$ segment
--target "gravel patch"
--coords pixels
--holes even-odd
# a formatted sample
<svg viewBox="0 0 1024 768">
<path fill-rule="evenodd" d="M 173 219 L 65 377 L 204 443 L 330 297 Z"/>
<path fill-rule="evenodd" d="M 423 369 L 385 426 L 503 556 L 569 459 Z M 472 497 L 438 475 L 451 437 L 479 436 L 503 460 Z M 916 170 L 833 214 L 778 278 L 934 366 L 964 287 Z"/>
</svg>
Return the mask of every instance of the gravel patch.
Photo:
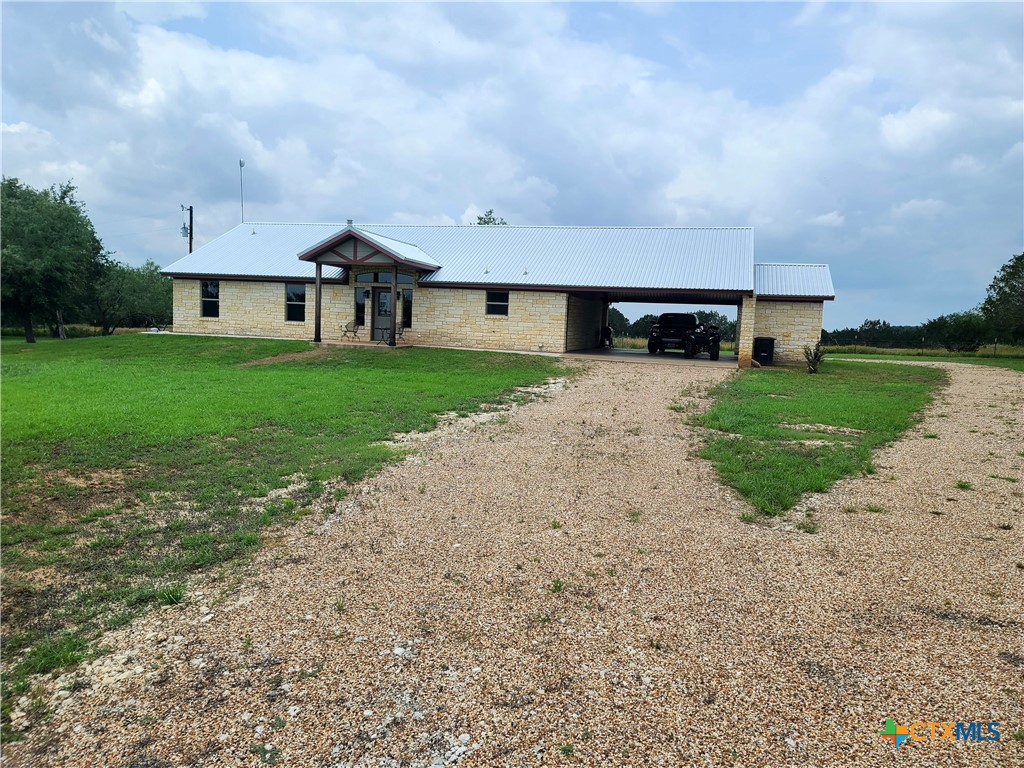
<svg viewBox="0 0 1024 768">
<path fill-rule="evenodd" d="M 876 765 L 895 757 L 877 734 L 887 716 L 907 725 L 917 720 L 1001 722 L 1003 739 L 997 743 L 906 742 L 895 756 L 906 766 L 1024 765 L 1024 745 L 1009 735 L 1024 724 L 1024 514 L 1024 375 L 998 368 L 944 364 L 952 380 L 910 435 L 877 455 L 878 474 L 843 481 L 830 493 L 807 498 L 791 518 L 811 509 L 822 530 L 815 535 L 739 522 L 747 504 L 717 482 L 713 467 L 693 455 L 701 438 L 670 405 L 704 407 L 704 390 L 733 374 L 718 367 L 591 363 L 586 375 L 494 418 L 459 420 L 407 445 L 414 452 L 308 523 L 300 522 L 273 535 L 252 565 L 192 588 L 185 605 L 158 610 L 103 639 L 113 652 L 47 684 L 54 716 L 3 755 L 10 766 L 198 766 L 282 764 L 300 766 L 477 766 Z"/>
</svg>

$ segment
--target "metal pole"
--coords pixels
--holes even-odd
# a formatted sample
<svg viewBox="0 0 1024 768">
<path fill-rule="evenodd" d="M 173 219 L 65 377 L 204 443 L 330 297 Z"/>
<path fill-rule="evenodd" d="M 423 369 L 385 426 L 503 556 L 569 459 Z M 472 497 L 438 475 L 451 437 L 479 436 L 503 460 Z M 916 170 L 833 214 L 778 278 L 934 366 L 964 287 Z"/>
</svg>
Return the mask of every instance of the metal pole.
<svg viewBox="0 0 1024 768">
<path fill-rule="evenodd" d="M 397 315 L 397 291 L 398 269 L 397 264 L 393 266 L 391 281 L 391 310 L 389 346 L 396 347 L 396 333 L 397 329 L 396 325 Z"/>
<path fill-rule="evenodd" d="M 322 291 L 322 265 L 318 260 L 315 264 L 315 309 L 314 342 L 321 343 Z"/>
<path fill-rule="evenodd" d="M 241 222 L 244 223 L 244 194 L 242 176 L 242 169 L 244 168 L 245 162 L 242 158 L 239 161 L 240 193 L 241 215 Z"/>
<path fill-rule="evenodd" d="M 188 231 L 189 235 L 189 253 L 193 253 L 193 234 L 194 230 L 193 225 L 193 207 L 191 204 L 188 209 L 189 213 L 189 227 Z"/>
</svg>

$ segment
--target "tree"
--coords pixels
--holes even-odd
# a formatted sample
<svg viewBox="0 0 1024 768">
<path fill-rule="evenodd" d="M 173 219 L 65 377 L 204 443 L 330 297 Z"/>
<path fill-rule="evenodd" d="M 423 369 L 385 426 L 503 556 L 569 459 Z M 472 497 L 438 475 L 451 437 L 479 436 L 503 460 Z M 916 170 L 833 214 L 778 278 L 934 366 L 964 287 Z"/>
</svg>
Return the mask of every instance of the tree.
<svg viewBox="0 0 1024 768">
<path fill-rule="evenodd" d="M 632 323 L 628 328 L 627 335 L 634 338 L 646 338 L 649 336 L 651 327 L 658 321 L 658 315 L 647 314 Z"/>
<path fill-rule="evenodd" d="M 1024 339 L 1024 252 L 1013 256 L 999 271 L 988 288 L 987 297 L 981 307 L 983 313 L 990 322 L 997 336 L 1008 341 L 1016 341 Z"/>
<path fill-rule="evenodd" d="M 114 261 L 96 285 L 93 300 L 93 323 L 101 327 L 104 335 L 112 334 L 119 326 L 163 326 L 170 322 L 172 315 L 172 280 L 161 274 L 159 265 L 148 260 L 142 267 L 131 267 Z"/>
<path fill-rule="evenodd" d="M 728 319 L 724 314 L 714 311 L 699 310 L 694 313 L 700 322 L 706 326 L 711 325 L 717 326 L 722 339 L 731 341 L 735 339 L 735 334 L 736 322 Z"/>
<path fill-rule="evenodd" d="M 610 307 L 608 311 L 608 324 L 611 328 L 615 336 L 625 336 L 629 328 L 629 321 L 616 307 Z"/>
<path fill-rule="evenodd" d="M 495 216 L 493 207 L 484 213 L 477 216 L 477 225 L 507 225 L 507 221 L 500 217 Z"/>
<path fill-rule="evenodd" d="M 36 190 L 14 178 L 2 179 L 0 203 L 3 213 L 0 229 L 0 290 L 5 314 L 12 313 L 23 324 L 26 342 L 35 343 L 33 321 L 81 304 L 86 293 L 108 267 L 108 258 L 82 205 L 75 197 L 76 188 L 69 182 L 43 190 Z"/>
<path fill-rule="evenodd" d="M 937 338 L 947 350 L 955 352 L 974 352 L 983 344 L 990 331 L 988 322 L 984 315 L 977 309 L 944 315 L 928 321 L 924 326 L 926 333 L 931 337 Z"/>
</svg>

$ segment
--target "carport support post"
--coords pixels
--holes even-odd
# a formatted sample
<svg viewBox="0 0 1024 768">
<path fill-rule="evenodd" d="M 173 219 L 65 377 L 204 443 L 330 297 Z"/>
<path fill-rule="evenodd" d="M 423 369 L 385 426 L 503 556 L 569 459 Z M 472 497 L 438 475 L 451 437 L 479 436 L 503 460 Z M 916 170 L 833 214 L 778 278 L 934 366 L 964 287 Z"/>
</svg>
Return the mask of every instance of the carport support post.
<svg viewBox="0 0 1024 768">
<path fill-rule="evenodd" d="M 756 305 L 756 296 L 745 296 L 739 309 L 738 314 L 737 344 L 738 368 L 745 368 L 751 367 L 755 326 L 754 320 Z"/>
<path fill-rule="evenodd" d="M 322 293 L 322 285 L 321 281 L 322 275 L 322 265 L 318 260 L 315 265 L 315 308 L 314 337 L 313 341 L 317 343 L 321 342 L 321 315 Z"/>
<path fill-rule="evenodd" d="M 397 316 L 397 295 L 398 267 L 396 263 L 392 269 L 391 290 L 391 306 L 390 329 L 390 335 L 389 344 L 392 348 L 396 346 Z"/>
</svg>

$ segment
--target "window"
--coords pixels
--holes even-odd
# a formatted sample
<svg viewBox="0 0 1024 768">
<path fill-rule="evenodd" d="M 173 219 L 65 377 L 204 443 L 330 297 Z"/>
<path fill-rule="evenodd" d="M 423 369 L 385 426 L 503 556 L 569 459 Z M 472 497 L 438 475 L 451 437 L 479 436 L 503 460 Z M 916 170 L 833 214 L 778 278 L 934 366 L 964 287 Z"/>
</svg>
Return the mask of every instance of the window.
<svg viewBox="0 0 1024 768">
<path fill-rule="evenodd" d="M 355 322 L 357 326 L 365 326 L 365 309 L 366 295 L 371 291 L 363 288 L 355 288 Z"/>
<path fill-rule="evenodd" d="M 305 322 L 305 312 L 306 290 L 305 284 L 289 283 L 285 285 L 285 309 L 286 321 L 299 322 Z"/>
<path fill-rule="evenodd" d="M 413 292 L 411 289 L 404 289 L 401 291 L 402 309 L 402 327 L 408 328 L 412 328 Z"/>
<path fill-rule="evenodd" d="M 371 272 L 367 272 L 355 275 L 355 281 L 358 283 L 373 283 L 375 278 L 375 273 Z"/>
<path fill-rule="evenodd" d="M 508 316 L 509 295 L 509 291 L 486 291 L 486 315 L 493 315 Z"/>
<path fill-rule="evenodd" d="M 201 281 L 201 317 L 214 318 L 219 318 L 219 281 Z"/>
</svg>

